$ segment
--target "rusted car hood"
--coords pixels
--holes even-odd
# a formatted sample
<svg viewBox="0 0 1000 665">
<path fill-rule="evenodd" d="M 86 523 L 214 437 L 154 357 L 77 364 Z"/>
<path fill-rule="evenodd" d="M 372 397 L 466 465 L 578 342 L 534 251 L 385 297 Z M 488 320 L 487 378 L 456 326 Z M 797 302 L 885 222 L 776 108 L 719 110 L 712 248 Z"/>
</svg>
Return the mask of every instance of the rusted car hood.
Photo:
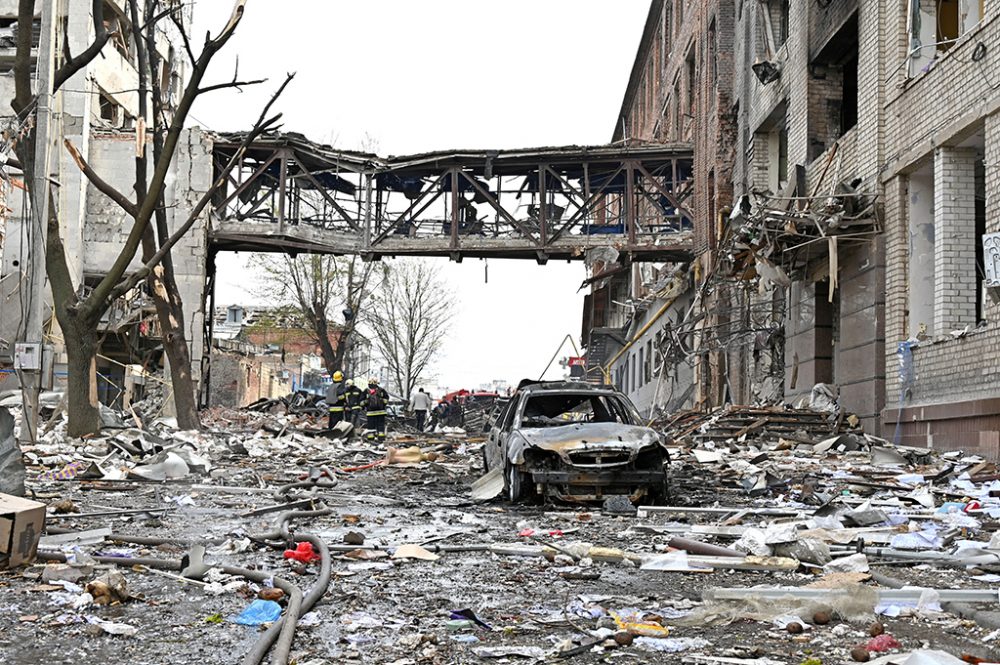
<svg viewBox="0 0 1000 665">
<path fill-rule="evenodd" d="M 538 428 L 521 428 L 512 436 L 508 453 L 511 460 L 515 463 L 523 463 L 523 453 L 526 448 L 536 448 L 556 453 L 561 455 L 572 450 L 607 448 L 611 449 L 626 450 L 636 453 L 642 449 L 661 442 L 654 430 L 641 426 L 624 425 L 616 423 L 576 423 L 563 426 Z"/>
</svg>

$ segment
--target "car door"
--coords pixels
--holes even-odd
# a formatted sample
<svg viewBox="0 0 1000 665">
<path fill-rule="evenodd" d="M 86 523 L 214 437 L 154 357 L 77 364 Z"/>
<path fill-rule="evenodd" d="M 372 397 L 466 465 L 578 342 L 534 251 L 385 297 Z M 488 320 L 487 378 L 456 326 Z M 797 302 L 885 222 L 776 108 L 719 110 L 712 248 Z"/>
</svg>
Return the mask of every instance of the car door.
<svg viewBox="0 0 1000 665">
<path fill-rule="evenodd" d="M 490 470 L 497 468 L 503 468 L 505 461 L 504 444 L 510 432 L 510 427 L 520 399 L 518 395 L 509 400 L 491 428 L 486 444 L 486 462 Z"/>
</svg>

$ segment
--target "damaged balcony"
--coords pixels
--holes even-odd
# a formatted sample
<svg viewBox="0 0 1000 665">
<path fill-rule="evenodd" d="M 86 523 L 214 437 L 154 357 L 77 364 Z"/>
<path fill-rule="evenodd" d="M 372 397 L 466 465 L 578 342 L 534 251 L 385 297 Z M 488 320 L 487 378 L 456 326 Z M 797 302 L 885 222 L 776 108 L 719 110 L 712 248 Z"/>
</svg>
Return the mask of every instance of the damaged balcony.
<svg viewBox="0 0 1000 665">
<path fill-rule="evenodd" d="M 728 268 L 728 275 L 737 279 L 752 279 L 759 276 L 766 282 L 789 286 L 792 280 L 805 278 L 819 262 L 828 264 L 830 276 L 836 276 L 838 255 L 842 247 L 870 243 L 881 231 L 877 213 L 877 197 L 874 192 L 865 191 L 860 178 L 847 182 L 834 180 L 825 188 L 823 182 L 838 153 L 836 143 L 819 162 L 825 162 L 818 182 L 810 191 L 806 185 L 806 170 L 800 166 L 796 168 L 796 180 L 777 195 L 755 192 L 738 199 L 720 248 L 720 263 Z M 831 290 L 837 285 L 834 277 Z"/>
<path fill-rule="evenodd" d="M 211 240 L 218 250 L 348 253 L 376 259 L 382 256 L 421 256 L 529 258 L 543 263 L 549 259 L 582 259 L 585 249 L 607 246 L 636 256 L 661 260 L 683 260 L 690 257 L 692 214 L 688 208 L 692 187 L 693 152 L 689 146 L 677 144 L 642 147 L 569 147 L 503 151 L 452 151 L 383 159 L 373 154 L 337 151 L 293 135 L 272 135 L 256 141 L 215 201 Z M 214 155 L 218 165 L 226 162 L 239 145 L 239 135 L 217 136 Z"/>
</svg>

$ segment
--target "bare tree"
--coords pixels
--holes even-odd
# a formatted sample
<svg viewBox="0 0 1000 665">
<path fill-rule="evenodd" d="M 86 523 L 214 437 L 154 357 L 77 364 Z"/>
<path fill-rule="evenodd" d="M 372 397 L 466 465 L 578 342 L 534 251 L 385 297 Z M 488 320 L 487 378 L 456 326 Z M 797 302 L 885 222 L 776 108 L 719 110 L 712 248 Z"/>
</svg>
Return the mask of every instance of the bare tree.
<svg viewBox="0 0 1000 665">
<path fill-rule="evenodd" d="M 320 347 L 325 367 L 331 373 L 345 369 L 345 360 L 355 339 L 358 328 L 367 318 L 369 299 L 382 281 L 382 264 L 362 261 L 359 257 L 338 257 L 330 255 L 273 255 L 259 254 L 252 260 L 261 273 L 261 286 L 253 292 L 256 296 L 291 305 L 304 320 L 310 333 Z M 338 306 L 340 317 L 344 323 L 337 323 Z"/>
<path fill-rule="evenodd" d="M 427 261 L 413 260 L 403 260 L 393 263 L 387 271 L 382 285 L 372 299 L 370 329 L 376 351 L 386 365 L 392 389 L 398 390 L 402 397 L 408 397 L 420 380 L 426 378 L 426 374 L 440 351 L 453 316 L 455 303 L 437 267 Z"/>
<path fill-rule="evenodd" d="M 251 141 L 276 124 L 280 116 L 266 118 L 268 111 L 291 77 L 277 91 L 240 148 L 185 220 L 171 235 L 166 228 L 163 215 L 165 182 L 188 116 L 196 99 L 205 92 L 248 84 L 240 81 L 202 87 L 211 59 L 225 46 L 241 21 L 246 0 L 236 0 L 231 16 L 217 36 L 207 35 L 201 53 L 195 57 L 174 3 L 158 14 L 159 2 L 147 0 L 143 25 L 138 22 L 138 0 L 129 0 L 136 46 L 141 50 L 139 102 L 146 111 L 150 92 L 149 81 L 157 79 L 158 70 L 151 72 L 149 63 L 159 61 L 152 55 L 158 21 L 171 17 L 181 32 L 192 67 L 190 79 L 169 118 L 154 94 L 153 171 L 149 178 L 147 153 L 143 147 L 136 159 L 135 201 L 117 190 L 97 173 L 68 141 L 65 145 L 90 182 L 127 212 L 133 221 L 127 237 L 112 266 L 93 289 L 85 293 L 78 287 L 68 266 L 65 247 L 60 234 L 60 221 L 51 187 L 45 192 L 30 190 L 33 215 L 40 197 L 48 197 L 46 267 L 53 294 L 54 313 L 62 331 L 68 360 L 68 434 L 78 436 L 100 431 L 100 420 L 96 390 L 96 356 L 99 343 L 98 322 L 111 303 L 147 279 L 163 293 L 156 298 L 158 314 L 171 316 L 181 305 L 174 283 L 171 295 L 172 270 L 164 263 L 172 248 L 195 223 Z M 12 105 L 20 121 L 28 128 L 37 105 L 32 89 L 31 30 L 19 31 L 14 70 L 15 98 Z M 103 21 L 103 0 L 93 0 L 94 43 L 75 57 L 68 54 L 54 78 L 53 92 L 98 55 L 110 37 Z M 35 164 L 34 129 L 30 129 L 15 148 L 25 173 Z M 34 13 L 34 0 L 19 0 L 18 25 L 31 26 Z M 142 244 L 144 265 L 130 275 L 126 272 Z M 139 120 L 136 131 L 143 132 L 136 144 L 144 147 L 146 116 Z M 181 355 L 179 365 L 190 374 L 190 360 Z M 155 216 L 157 236 L 150 235 Z M 171 325 L 164 328 L 168 333 L 176 329 Z M 185 405 L 185 419 L 192 416 Z M 186 355 L 186 342 L 180 337 Z"/>
</svg>

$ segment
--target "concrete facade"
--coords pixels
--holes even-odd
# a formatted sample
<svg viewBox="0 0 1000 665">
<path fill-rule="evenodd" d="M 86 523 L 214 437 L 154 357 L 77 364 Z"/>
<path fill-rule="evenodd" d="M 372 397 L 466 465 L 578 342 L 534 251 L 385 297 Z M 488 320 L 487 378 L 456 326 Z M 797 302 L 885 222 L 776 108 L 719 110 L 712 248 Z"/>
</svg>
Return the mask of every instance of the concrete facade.
<svg viewBox="0 0 1000 665">
<path fill-rule="evenodd" d="M 138 108 L 136 54 L 127 18 L 128 12 L 121 0 L 105 0 L 103 18 L 109 29 L 116 32 L 97 58 L 64 84 L 53 100 L 55 137 L 51 173 L 59 185 L 56 199 L 70 272 L 81 289 L 104 273 L 116 257 L 131 224 L 131 218 L 89 183 L 61 143 L 69 140 L 100 175 L 128 196 L 133 190 Z M 27 290 L 28 230 L 22 222 L 23 208 L 18 190 L 5 192 L 13 210 L 7 221 L 0 276 L 0 366 L 10 362 L 11 342 L 18 338 L 24 294 Z M 212 176 L 211 142 L 197 129 L 186 130 L 174 159 L 166 193 L 169 227 L 177 228 L 210 185 Z M 173 250 L 178 282 L 185 305 L 185 320 L 197 378 L 203 342 L 202 308 L 207 250 L 207 222 L 198 224 Z M 56 51 L 82 52 L 94 39 L 92 3 L 59 0 L 54 5 L 57 23 L 66 26 L 65 32 L 57 29 Z M 176 56 L 183 51 L 178 32 L 165 20 L 158 38 L 158 50 L 165 67 L 162 73 L 163 100 L 168 110 L 176 99 L 185 76 L 185 59 Z M 118 343 L 108 345 L 100 362 L 99 386 L 102 397 L 120 393 L 119 386 L 104 385 L 123 373 L 123 364 L 135 361 L 129 332 L 125 331 Z M 66 381 L 59 329 L 54 322 L 46 342 L 54 347 L 53 385 L 58 390 Z M 9 109 L 14 90 L 12 66 L 0 69 L 0 108 Z M 15 19 L 18 8 L 17 0 L 0 0 L 0 18 Z M 0 374 L 0 390 L 17 387 L 13 373 Z M 13 49 L 1 49 L 6 62 L 12 62 Z M 190 23 L 190 9 L 185 9 L 185 19 Z"/>
<path fill-rule="evenodd" d="M 732 18 L 714 1 L 693 2 L 652 2 L 651 15 L 672 26 L 667 39 L 647 27 L 615 132 L 649 140 L 686 139 L 695 142 L 698 253 L 693 272 L 695 291 L 712 281 L 716 231 L 726 227 L 717 212 L 731 210 L 745 193 L 774 197 L 783 191 L 819 197 L 845 184 L 878 198 L 872 233 L 854 242 L 820 243 L 806 265 L 791 275 L 791 285 L 762 291 L 729 286 L 703 297 L 707 326 L 732 331 L 740 321 L 754 323 L 756 334 L 733 339 L 720 356 L 693 352 L 697 404 L 805 399 L 816 382 L 837 384 L 843 408 L 860 416 L 865 429 L 908 444 L 977 451 L 997 458 L 1000 448 L 1000 293 L 984 285 L 983 235 L 1000 232 L 1000 86 L 991 74 L 1000 51 L 1000 2 L 995 0 L 858 2 L 807 3 L 736 1 Z M 631 300 L 644 304 L 622 330 L 628 340 L 657 305 L 644 302 L 640 279 L 629 282 Z M 704 42 L 729 43 L 732 70 L 713 75 Z M 621 362 L 617 376 L 630 374 L 633 361 L 642 365 L 647 341 L 640 339 Z M 730 117 L 735 125 L 733 150 L 712 126 L 727 128 Z M 717 80 L 732 93 L 714 95 L 704 82 Z M 681 26 L 672 18 L 683 4 Z M 708 177 L 714 161 L 715 181 Z"/>
<path fill-rule="evenodd" d="M 885 280 L 882 239 L 868 234 L 864 241 L 839 243 L 831 276 L 830 257 L 824 243 L 795 275 L 791 287 L 775 287 L 763 292 L 739 283 L 713 281 L 718 249 L 734 205 L 744 193 L 778 197 L 800 172 L 805 193 L 824 195 L 841 183 L 853 183 L 858 190 L 877 193 L 882 150 L 883 13 L 878 4 L 850 1 L 826 4 L 783 2 L 667 2 L 654 2 L 614 136 L 654 140 L 689 140 L 695 145 L 694 199 L 695 259 L 691 272 L 692 291 L 670 309 L 702 317 L 686 346 L 688 357 L 670 359 L 669 367 L 690 366 L 694 385 L 688 405 L 711 407 L 726 403 L 793 402 L 806 399 L 815 383 L 838 384 L 843 408 L 858 415 L 868 431 L 881 432 L 881 415 L 885 401 Z M 627 373 L 659 330 L 656 325 L 635 342 L 615 375 Z M 629 339 L 661 304 L 653 301 L 636 314 L 625 332 Z M 765 83 L 753 67 L 768 62 L 778 74 Z M 639 279 L 629 284 L 633 302 L 646 297 Z M 634 393 L 642 410 L 654 410 L 647 393 Z M 660 29 L 650 29 L 658 16 Z"/>
<path fill-rule="evenodd" d="M 731 173 L 736 144 L 735 117 L 732 112 L 734 8 L 731 3 L 714 0 L 696 3 L 653 0 L 619 117 L 615 121 L 613 140 L 629 143 L 682 141 L 696 147 L 692 174 L 693 192 L 687 203 L 692 218 L 696 251 L 705 253 L 715 247 L 716 227 L 732 200 Z M 608 299 L 601 325 L 623 329 L 629 339 L 646 329 L 609 369 L 608 376 L 630 397 L 643 414 L 651 417 L 703 402 L 705 383 L 696 379 L 717 364 L 709 353 L 680 361 L 670 352 L 672 332 L 694 300 L 692 289 L 680 295 L 665 287 L 679 264 L 630 264 L 625 256 L 622 262 L 629 273 L 595 283 L 592 296 Z M 613 351 L 601 353 L 607 361 L 622 349 L 619 343 Z M 625 293 L 632 306 L 622 306 Z"/>
</svg>

